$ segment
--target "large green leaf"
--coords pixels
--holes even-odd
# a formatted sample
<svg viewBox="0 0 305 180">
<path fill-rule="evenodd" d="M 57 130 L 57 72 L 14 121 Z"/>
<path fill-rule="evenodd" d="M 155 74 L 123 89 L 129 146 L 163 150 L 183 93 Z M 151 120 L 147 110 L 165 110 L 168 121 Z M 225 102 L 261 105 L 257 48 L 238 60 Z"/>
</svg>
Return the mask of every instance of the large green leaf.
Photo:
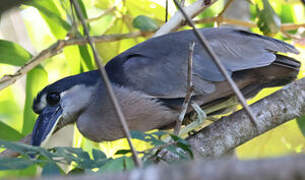
<svg viewBox="0 0 305 180">
<path fill-rule="evenodd" d="M 0 170 L 6 170 L 19 169 L 23 169 L 33 165 L 35 163 L 32 161 L 27 159 L 21 158 L 0 158 Z"/>
<path fill-rule="evenodd" d="M 48 176 L 61 175 L 61 168 L 58 166 L 57 165 L 55 162 L 50 162 L 46 164 L 43 168 L 42 172 L 42 176 Z"/>
<path fill-rule="evenodd" d="M 37 115 L 33 112 L 32 107 L 33 100 L 36 96 L 39 91 L 45 86 L 46 86 L 48 82 L 48 78 L 47 73 L 41 66 L 37 66 L 37 67 L 33 69 L 29 72 L 27 73 L 26 84 L 26 97 L 24 109 L 24 119 L 23 123 L 22 134 L 25 135 L 29 134 L 31 132 L 35 122 Z"/>
<path fill-rule="evenodd" d="M 263 0 L 263 6 L 264 6 L 262 10 L 258 10 L 259 13 L 257 14 L 259 15 L 257 24 L 260 30 L 266 35 L 273 35 L 279 32 L 280 30 L 281 25 L 281 21 L 278 15 L 277 15 L 268 1 L 269 0 Z M 259 9 L 258 7 L 257 5 L 257 9 Z"/>
<path fill-rule="evenodd" d="M 0 121 L 0 139 L 8 140 L 11 141 L 15 141 L 20 140 L 23 136 L 17 131 L 11 127 Z"/>
<path fill-rule="evenodd" d="M 23 65 L 32 57 L 30 53 L 24 49 L 24 48 L 17 44 L 9 41 L 4 40 L 0 40 L 0 63 L 8 64 L 17 66 L 21 66 Z"/>
<path fill-rule="evenodd" d="M 54 0 L 35 0 L 31 2 L 28 4 L 38 9 L 41 15 L 44 19 L 45 20 L 54 36 L 59 39 L 64 39 L 71 27 L 66 21 L 62 19 L 60 12 L 55 3 Z"/>
</svg>

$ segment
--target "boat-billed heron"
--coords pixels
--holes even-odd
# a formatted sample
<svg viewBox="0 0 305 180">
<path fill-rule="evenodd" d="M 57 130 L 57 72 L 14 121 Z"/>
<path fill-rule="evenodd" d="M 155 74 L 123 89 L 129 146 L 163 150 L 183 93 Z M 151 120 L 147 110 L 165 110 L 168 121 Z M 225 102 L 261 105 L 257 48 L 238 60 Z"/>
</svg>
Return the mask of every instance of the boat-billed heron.
<svg viewBox="0 0 305 180">
<path fill-rule="evenodd" d="M 192 80 L 193 86 L 193 91 L 191 100 L 201 106 L 220 102 L 234 95 L 233 91 L 206 51 L 202 47 L 192 31 L 188 30 L 173 33 L 150 39 L 129 49 L 110 60 L 105 67 L 110 79 L 114 91 L 120 104 L 128 125 L 131 130 L 145 131 L 153 129 L 160 129 L 175 124 L 187 91 L 187 72 L 189 48 L 190 42 L 195 42 L 193 57 Z M 124 134 L 119 120 L 116 115 L 104 84 L 98 71 L 95 70 L 64 78 L 47 86 L 38 94 L 34 101 L 33 110 L 39 115 L 34 128 L 32 138 L 32 144 L 38 146 L 45 142 L 51 134 L 68 124 L 76 123 L 79 130 L 85 137 L 97 142 L 122 138 Z M 279 40 L 241 30 L 228 28 L 207 28 L 199 30 L 207 39 L 209 43 L 233 79 L 241 90 L 245 97 L 252 97 L 263 88 L 284 85 L 294 80 L 298 74 L 300 63 L 290 57 L 278 53 L 299 53 L 293 46 Z"/>
</svg>

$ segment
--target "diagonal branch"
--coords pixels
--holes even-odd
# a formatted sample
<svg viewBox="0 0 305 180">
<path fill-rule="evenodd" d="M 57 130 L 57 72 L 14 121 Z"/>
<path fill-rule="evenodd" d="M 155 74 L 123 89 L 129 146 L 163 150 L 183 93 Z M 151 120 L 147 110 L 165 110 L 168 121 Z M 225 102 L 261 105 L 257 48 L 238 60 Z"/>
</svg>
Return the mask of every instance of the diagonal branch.
<svg viewBox="0 0 305 180">
<path fill-rule="evenodd" d="M 174 31 L 182 25 L 185 20 L 181 12 L 179 11 L 177 11 L 170 19 L 166 24 L 165 24 L 155 33 L 154 37 L 160 36 L 168 33 Z M 215 3 L 218 0 L 212 0 L 208 1 L 204 0 L 197 0 L 197 1 L 190 5 L 186 7 L 184 7 L 184 9 L 186 13 L 189 17 L 194 17 L 204 10 L 205 9 Z M 209 3 L 206 3 L 207 2 Z"/>
<path fill-rule="evenodd" d="M 188 142 L 191 144 L 195 154 L 205 157 L 218 157 L 261 134 L 262 134 L 282 124 L 305 114 L 305 78 L 303 78 L 294 82 L 271 95 L 251 105 L 251 108 L 257 120 L 257 129 L 253 127 L 245 110 L 241 110 L 219 120 L 198 132 L 197 134 L 188 138 Z"/>
<path fill-rule="evenodd" d="M 0 79 L 0 91 L 7 87 L 15 82 L 39 64 L 46 59 L 56 55 L 60 53 L 64 47 L 74 45 L 83 45 L 88 43 L 88 41 L 84 38 L 74 38 L 76 39 L 58 40 L 58 41 L 31 58 L 28 63 L 27 63 L 18 70 L 15 74 L 11 75 L 6 75 Z M 149 35 L 150 34 L 145 34 L 141 32 L 131 32 L 133 33 L 121 34 L 105 35 L 97 36 L 93 36 L 92 39 L 95 43 L 116 41 L 129 38 L 133 38 L 143 36 Z"/>
</svg>

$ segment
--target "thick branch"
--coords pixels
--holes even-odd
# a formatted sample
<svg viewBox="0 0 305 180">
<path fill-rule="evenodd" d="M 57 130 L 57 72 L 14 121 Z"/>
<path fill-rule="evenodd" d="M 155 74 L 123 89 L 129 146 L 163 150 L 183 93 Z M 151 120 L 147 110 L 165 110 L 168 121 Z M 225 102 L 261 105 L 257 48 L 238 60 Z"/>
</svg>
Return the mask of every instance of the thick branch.
<svg viewBox="0 0 305 180">
<path fill-rule="evenodd" d="M 181 12 L 179 11 L 177 11 L 170 19 L 167 23 L 162 26 L 155 34 L 154 37 L 163 35 L 173 31 L 183 24 L 184 20 L 185 20 Z M 193 18 L 205 9 L 210 6 L 218 0 L 212 0 L 208 1 L 204 0 L 197 0 L 197 1 L 190 5 L 184 8 L 185 11 L 188 16 Z"/>
<path fill-rule="evenodd" d="M 299 155 L 297 156 L 283 157 L 279 158 L 255 160 L 239 161 L 235 159 L 227 159 L 208 161 L 204 160 L 198 161 L 194 161 L 173 166 L 169 166 L 165 167 L 160 165 L 158 166 L 151 166 L 145 169 L 136 169 L 132 171 L 123 173 L 117 173 L 101 175 L 83 176 L 75 176 L 52 178 L 53 179 L 58 180 L 62 179 L 67 180 L 71 179 L 75 180 L 82 179 L 95 180 L 99 179 L 108 180 L 113 180 L 117 179 L 124 180 L 146 180 L 150 179 L 159 180 L 166 180 L 170 179 L 181 180 L 207 180 L 205 179 L 214 180 L 225 180 L 229 179 L 240 180 L 244 179 L 251 180 L 258 180 L 262 179 L 267 180 L 305 180 L 305 173 L 304 169 L 305 165 L 305 155 Z"/>
<path fill-rule="evenodd" d="M 225 117 L 218 121 L 203 129 L 199 132 L 188 139 L 188 142 L 191 144 L 195 154 L 205 157 L 218 157 L 244 143 L 263 133 L 288 121 L 301 116 L 305 114 L 305 77 L 287 86 L 273 94 L 251 105 L 251 109 L 257 120 L 257 129 L 255 128 L 244 110 L 241 110 L 229 116 Z"/>
</svg>

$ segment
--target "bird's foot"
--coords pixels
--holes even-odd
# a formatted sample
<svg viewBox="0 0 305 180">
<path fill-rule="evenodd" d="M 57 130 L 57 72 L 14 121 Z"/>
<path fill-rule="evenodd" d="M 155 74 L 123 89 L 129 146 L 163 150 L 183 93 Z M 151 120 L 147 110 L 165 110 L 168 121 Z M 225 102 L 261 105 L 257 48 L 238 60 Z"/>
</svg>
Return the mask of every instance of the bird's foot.
<svg viewBox="0 0 305 180">
<path fill-rule="evenodd" d="M 199 105 L 195 103 L 191 103 L 192 108 L 194 109 L 197 114 L 197 117 L 195 121 L 189 124 L 183 128 L 181 130 L 178 135 L 179 137 L 180 135 L 180 137 L 185 135 L 192 131 L 199 126 L 203 124 L 204 120 L 206 120 L 207 116 L 205 112 L 205 111 L 202 110 Z"/>
</svg>

